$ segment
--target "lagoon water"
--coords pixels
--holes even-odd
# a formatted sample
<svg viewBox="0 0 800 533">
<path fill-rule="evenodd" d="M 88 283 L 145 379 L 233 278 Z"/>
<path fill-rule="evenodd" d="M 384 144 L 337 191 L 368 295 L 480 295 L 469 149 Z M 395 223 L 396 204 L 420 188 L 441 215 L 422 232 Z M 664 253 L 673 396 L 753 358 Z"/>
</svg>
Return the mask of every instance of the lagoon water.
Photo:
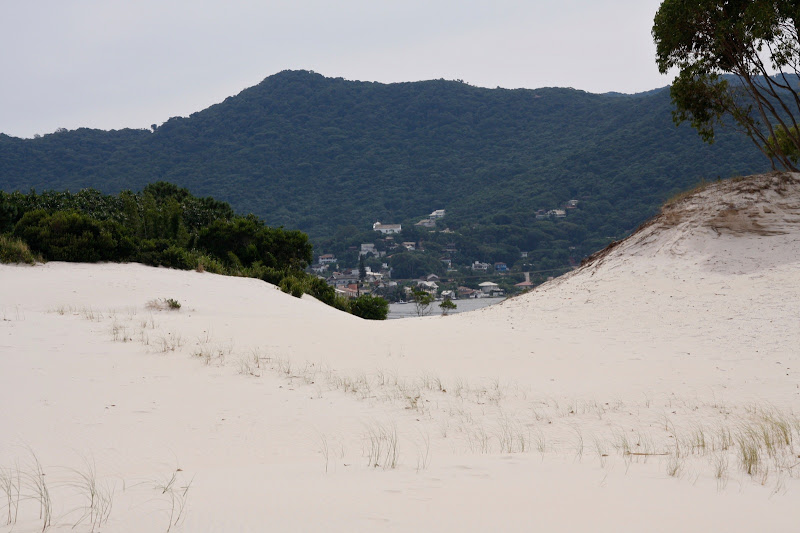
<svg viewBox="0 0 800 533">
<path fill-rule="evenodd" d="M 453 300 L 457 307 L 455 310 L 450 311 L 450 314 L 454 314 L 474 310 L 501 302 L 506 298 L 478 298 L 476 299 L 471 299 Z M 390 303 L 389 310 L 388 319 L 408 318 L 417 316 L 415 304 L 411 303 L 400 304 L 398 303 Z M 440 301 L 436 301 L 431 306 L 431 316 L 443 314 L 439 307 Z"/>
</svg>

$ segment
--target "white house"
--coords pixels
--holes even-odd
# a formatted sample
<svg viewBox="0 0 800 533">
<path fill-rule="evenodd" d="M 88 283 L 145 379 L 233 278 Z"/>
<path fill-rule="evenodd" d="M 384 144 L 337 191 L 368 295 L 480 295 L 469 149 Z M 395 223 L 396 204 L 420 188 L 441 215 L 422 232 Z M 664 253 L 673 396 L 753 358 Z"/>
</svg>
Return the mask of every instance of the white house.
<svg viewBox="0 0 800 533">
<path fill-rule="evenodd" d="M 373 223 L 373 230 L 381 232 L 383 234 L 392 234 L 399 233 L 403 230 L 401 224 L 383 224 L 379 222 Z"/>
<path fill-rule="evenodd" d="M 325 264 L 336 263 L 337 260 L 333 254 L 324 254 L 319 257 L 319 263 L 321 264 Z"/>
<path fill-rule="evenodd" d="M 419 281 L 416 286 L 421 290 L 435 295 L 438 291 L 438 286 L 435 282 L 429 281 Z"/>
<path fill-rule="evenodd" d="M 479 284 L 481 290 L 482 296 L 487 297 L 503 296 L 504 292 L 503 290 L 499 288 L 498 284 L 491 282 L 487 281 Z"/>
<path fill-rule="evenodd" d="M 443 218 L 445 215 L 445 211 L 444 209 L 440 209 L 432 212 L 429 216 L 430 219 L 434 219 Z"/>
<path fill-rule="evenodd" d="M 474 271 L 486 272 L 489 270 L 490 266 L 488 263 L 484 263 L 477 261 L 473 261 L 475 262 L 471 265 L 471 269 Z"/>
<path fill-rule="evenodd" d="M 381 282 L 383 278 L 383 274 L 378 272 L 373 272 L 369 270 L 366 273 L 365 281 L 371 283 L 379 283 Z"/>
</svg>

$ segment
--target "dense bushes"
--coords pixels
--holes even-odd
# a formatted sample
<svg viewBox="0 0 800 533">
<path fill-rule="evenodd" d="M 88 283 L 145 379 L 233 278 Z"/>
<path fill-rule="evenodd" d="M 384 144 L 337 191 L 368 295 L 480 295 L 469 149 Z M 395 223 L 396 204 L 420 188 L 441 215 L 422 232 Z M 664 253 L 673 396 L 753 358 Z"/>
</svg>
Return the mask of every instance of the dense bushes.
<svg viewBox="0 0 800 533">
<path fill-rule="evenodd" d="M 326 304 L 348 311 L 350 305 L 322 280 L 307 274 L 303 270 L 312 260 L 312 247 L 306 235 L 300 232 L 268 227 L 254 215 L 236 216 L 228 204 L 208 198 L 195 198 L 187 190 L 168 183 L 160 182 L 147 186 L 141 193 L 123 192 L 116 196 L 102 194 L 93 190 L 83 190 L 78 193 L 46 192 L 42 194 L 0 193 L 0 261 L 33 263 L 37 252 L 45 260 L 80 262 L 112 261 L 117 262 L 134 261 L 149 265 L 259 278 L 279 286 L 284 291 L 298 297 L 307 292 Z"/>
<path fill-rule="evenodd" d="M 93 262 L 98 261 L 139 261 L 146 264 L 184 269 L 195 268 L 202 263 L 217 269 L 221 265 L 232 274 L 257 266 L 300 271 L 311 261 L 311 246 L 306 235 L 300 232 L 268 227 L 254 215 L 236 216 L 229 205 L 209 198 L 195 198 L 187 190 L 165 182 L 159 182 L 148 186 L 139 194 L 125 191 L 115 196 L 88 189 L 75 194 L 67 192 L 23 193 L 0 193 L 0 231 L 12 233 L 49 260 Z"/>
<path fill-rule="evenodd" d="M 362 295 L 350 302 L 350 312 L 359 317 L 372 320 L 385 320 L 388 314 L 389 306 L 387 301 L 380 297 L 376 297 L 369 295 Z"/>
<path fill-rule="evenodd" d="M 57 211 L 51 214 L 42 209 L 25 213 L 15 226 L 14 235 L 27 243 L 30 248 L 40 253 L 49 260 L 80 262 L 91 262 L 127 259 L 133 250 L 127 249 L 131 243 L 129 239 L 120 247 L 123 230 L 118 223 L 110 221 L 98 221 L 86 215 L 73 211 Z"/>
<path fill-rule="evenodd" d="M 218 257 L 226 259 L 230 266 L 252 264 L 258 262 L 270 268 L 278 268 L 282 266 L 301 269 L 305 268 L 312 260 L 312 248 L 306 235 L 298 231 L 290 231 L 268 227 L 253 215 L 226 220 L 217 219 L 201 230 L 197 240 L 197 246 Z"/>
</svg>

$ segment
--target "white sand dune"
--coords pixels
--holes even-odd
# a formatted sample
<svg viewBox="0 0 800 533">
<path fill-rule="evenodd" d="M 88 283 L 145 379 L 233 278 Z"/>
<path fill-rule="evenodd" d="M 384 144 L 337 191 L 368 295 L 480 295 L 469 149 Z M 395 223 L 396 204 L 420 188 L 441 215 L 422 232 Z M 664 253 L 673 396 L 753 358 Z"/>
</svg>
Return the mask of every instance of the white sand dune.
<svg viewBox="0 0 800 533">
<path fill-rule="evenodd" d="M 587 265 L 528 294 L 471 313 L 375 323 L 342 314 L 311 299 L 297 300 L 258 280 L 128 265 L 50 263 L 34 267 L 0 265 L 0 531 L 42 531 L 42 481 L 50 493 L 51 531 L 143 531 L 798 531 L 800 514 L 800 175 L 773 174 L 715 184 L 674 204 L 630 238 L 594 257 Z M 171 297 L 183 304 L 176 312 L 147 303 Z M 34 455 L 46 475 L 37 477 Z"/>
</svg>

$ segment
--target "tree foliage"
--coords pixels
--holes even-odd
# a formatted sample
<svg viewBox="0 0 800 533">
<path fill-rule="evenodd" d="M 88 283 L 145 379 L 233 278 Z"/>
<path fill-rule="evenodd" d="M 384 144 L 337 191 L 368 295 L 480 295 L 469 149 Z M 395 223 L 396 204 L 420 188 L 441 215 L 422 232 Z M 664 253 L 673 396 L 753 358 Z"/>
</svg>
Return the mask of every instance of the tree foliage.
<svg viewBox="0 0 800 533">
<path fill-rule="evenodd" d="M 117 195 L 105 195 L 96 190 L 86 189 L 76 193 L 47 191 L 43 193 L 0 193 L 0 232 L 12 232 L 48 260 L 93 262 L 100 261 L 134 261 L 177 268 L 195 268 L 200 255 L 208 256 L 233 270 L 253 267 L 295 271 L 302 271 L 312 260 L 312 248 L 307 236 L 299 231 L 268 227 L 254 215 L 236 216 L 229 205 L 209 198 L 195 198 L 187 190 L 168 183 L 160 182 L 146 187 L 138 195 L 126 190 Z"/>
<path fill-rule="evenodd" d="M 332 287 L 303 271 L 312 259 L 312 248 L 307 236 L 299 231 L 268 227 L 254 215 L 237 216 L 228 204 L 209 198 L 196 198 L 186 190 L 164 181 L 147 186 L 139 193 L 124 191 L 117 195 L 106 195 L 88 188 L 77 193 L 47 191 L 43 193 L 0 193 L 0 261 L 30 261 L 39 253 L 44 260 L 79 262 L 113 261 L 118 262 L 135 261 L 150 265 L 182 269 L 195 269 L 217 273 L 256 277 L 279 286 L 285 291 L 299 297 L 308 292 L 323 302 L 343 310 L 348 310 L 348 304 L 337 297 Z"/>
<path fill-rule="evenodd" d="M 432 304 L 435 300 L 434 295 L 419 289 L 413 289 L 411 294 L 414 303 L 417 316 L 425 316 L 430 313 Z"/>
<path fill-rule="evenodd" d="M 389 306 L 388 301 L 380 297 L 366 294 L 358 297 L 350 302 L 350 311 L 352 314 L 368 320 L 384 320 L 388 317 Z"/>
<path fill-rule="evenodd" d="M 714 141 L 718 126 L 729 120 L 745 133 L 771 161 L 774 167 L 778 165 L 790 170 L 796 170 L 797 156 L 800 152 L 798 79 L 800 75 L 800 4 L 793 0 L 664 0 L 656 14 L 652 33 L 657 49 L 657 64 L 663 74 L 676 67 L 679 71 L 671 89 L 672 100 L 675 105 L 674 118 L 676 122 L 689 121 L 705 141 Z"/>
<path fill-rule="evenodd" d="M 447 316 L 453 310 L 457 309 L 457 305 L 450 299 L 444 299 L 439 305 L 443 316 Z"/>
<path fill-rule="evenodd" d="M 0 135 L 0 187 L 7 190 L 95 188 L 109 194 L 162 179 L 230 203 L 239 212 L 254 213 L 272 227 L 296 228 L 309 234 L 317 249 L 334 252 L 343 241 L 371 229 L 373 222 L 403 223 L 407 242 L 427 238 L 424 231 L 414 237 L 412 224 L 436 209 L 447 209 L 447 216 L 439 222 L 460 234 L 458 263 L 512 261 L 521 250 L 536 251 L 537 268 L 564 267 L 629 232 L 658 210 L 664 200 L 704 179 L 761 172 L 769 167 L 758 151 L 734 132 L 718 132 L 714 146 L 705 145 L 688 127 L 672 128 L 670 94 L 665 89 L 634 95 L 592 94 L 572 89 L 505 90 L 474 87 L 454 81 L 438 80 L 410 83 L 381 84 L 326 78 L 313 72 L 279 72 L 221 103 L 187 117 L 174 117 L 152 130 L 97 131 L 84 128 L 26 140 Z M 579 208 L 560 221 L 536 219 L 536 210 L 560 208 L 569 199 L 581 199 Z M 166 186 L 149 189 L 156 205 L 164 195 L 184 206 L 184 201 Z M 215 206 L 196 203 L 197 224 Z M 167 212 L 155 223 L 157 231 L 175 221 Z M 182 215 L 190 235 L 192 217 L 186 207 Z M 420 263 L 409 261 L 400 267 L 416 272 Z M 139 225 L 144 238 L 152 239 L 150 228 Z M 357 251 L 347 263 L 357 266 Z"/>
</svg>

